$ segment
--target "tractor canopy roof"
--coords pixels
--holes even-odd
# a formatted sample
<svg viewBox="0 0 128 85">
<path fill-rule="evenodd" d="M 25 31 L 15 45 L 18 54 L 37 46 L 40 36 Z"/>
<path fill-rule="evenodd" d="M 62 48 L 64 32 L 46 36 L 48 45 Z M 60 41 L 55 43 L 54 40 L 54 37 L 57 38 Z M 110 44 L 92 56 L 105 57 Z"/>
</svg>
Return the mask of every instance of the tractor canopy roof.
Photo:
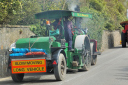
<svg viewBox="0 0 128 85">
<path fill-rule="evenodd" d="M 128 24 L 128 21 L 124 21 L 119 24 L 122 25 Z"/>
<path fill-rule="evenodd" d="M 52 11 L 47 11 L 35 14 L 35 18 L 38 19 L 55 19 L 64 17 L 68 16 L 79 17 L 92 18 L 92 14 L 79 12 L 74 11 L 60 10 L 50 10 Z"/>
</svg>

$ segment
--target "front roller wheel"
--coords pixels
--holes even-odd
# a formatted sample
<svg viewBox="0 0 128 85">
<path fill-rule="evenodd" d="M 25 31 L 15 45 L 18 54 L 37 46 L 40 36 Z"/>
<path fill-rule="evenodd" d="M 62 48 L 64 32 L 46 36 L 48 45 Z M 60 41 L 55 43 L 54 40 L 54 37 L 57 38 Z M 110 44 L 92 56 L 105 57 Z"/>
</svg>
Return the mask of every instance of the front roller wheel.
<svg viewBox="0 0 128 85">
<path fill-rule="evenodd" d="M 64 55 L 60 53 L 58 61 L 58 65 L 54 67 L 54 73 L 56 80 L 62 81 L 65 77 L 66 73 L 66 61 Z"/>
<path fill-rule="evenodd" d="M 85 63 L 82 70 L 84 71 L 88 71 L 91 65 L 91 55 L 89 54 L 87 54 L 85 61 Z"/>
<path fill-rule="evenodd" d="M 14 82 L 21 82 L 23 80 L 24 74 L 24 73 L 20 74 L 11 74 L 11 76 Z"/>
<path fill-rule="evenodd" d="M 91 65 L 91 52 L 90 41 L 88 37 L 85 37 L 84 42 L 83 50 L 82 57 L 82 61 L 83 65 L 82 69 L 79 69 L 79 71 L 88 71 Z"/>
</svg>

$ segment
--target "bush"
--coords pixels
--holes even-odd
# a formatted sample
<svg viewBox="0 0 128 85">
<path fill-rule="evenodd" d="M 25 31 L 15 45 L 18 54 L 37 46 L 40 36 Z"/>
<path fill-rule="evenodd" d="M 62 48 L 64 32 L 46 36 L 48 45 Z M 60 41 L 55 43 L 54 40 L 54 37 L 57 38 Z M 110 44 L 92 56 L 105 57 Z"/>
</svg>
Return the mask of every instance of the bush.
<svg viewBox="0 0 128 85">
<path fill-rule="evenodd" d="M 101 3 L 100 4 L 98 0 L 93 0 L 91 1 L 90 2 L 90 6 L 96 10 L 98 11 L 102 11 L 103 9 L 103 5 Z"/>
<path fill-rule="evenodd" d="M 92 19 L 86 19 L 85 18 L 84 23 L 83 27 L 84 26 L 83 28 L 88 28 L 88 36 L 89 34 L 91 39 L 96 39 L 98 43 L 97 44 L 97 49 L 99 50 L 101 47 L 102 37 L 102 33 L 103 29 L 105 29 L 104 25 L 105 21 L 104 16 L 100 13 L 93 9 L 89 10 L 90 9 L 81 9 L 82 12 L 87 11 L 85 12 L 90 13 L 94 16 L 93 17 Z"/>
<path fill-rule="evenodd" d="M 126 9 L 122 4 L 121 2 L 117 4 L 117 8 L 119 12 L 119 13 L 123 14 L 127 12 L 125 12 Z"/>
<path fill-rule="evenodd" d="M 1 0 L 0 3 L 0 24 L 9 24 L 7 23 L 11 22 L 11 21 L 15 16 L 16 18 L 16 16 L 20 10 L 21 8 L 21 1 L 17 0 L 10 0 L 12 1 L 5 0 Z"/>
<path fill-rule="evenodd" d="M 105 28 L 110 31 L 114 30 L 114 22 L 113 21 L 109 21 L 109 22 L 105 24 Z"/>
</svg>

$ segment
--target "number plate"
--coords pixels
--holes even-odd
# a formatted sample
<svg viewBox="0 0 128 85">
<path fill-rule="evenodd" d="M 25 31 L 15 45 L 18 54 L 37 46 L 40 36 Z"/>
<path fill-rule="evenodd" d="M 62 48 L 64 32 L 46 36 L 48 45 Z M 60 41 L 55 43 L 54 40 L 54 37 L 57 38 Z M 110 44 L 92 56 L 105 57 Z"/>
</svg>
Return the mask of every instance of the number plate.
<svg viewBox="0 0 128 85">
<path fill-rule="evenodd" d="M 46 60 L 44 59 L 35 59 L 31 60 L 15 60 L 11 61 L 11 65 L 12 69 L 11 67 L 12 73 L 12 74 L 19 73 L 35 73 L 42 72 L 46 72 Z"/>
</svg>

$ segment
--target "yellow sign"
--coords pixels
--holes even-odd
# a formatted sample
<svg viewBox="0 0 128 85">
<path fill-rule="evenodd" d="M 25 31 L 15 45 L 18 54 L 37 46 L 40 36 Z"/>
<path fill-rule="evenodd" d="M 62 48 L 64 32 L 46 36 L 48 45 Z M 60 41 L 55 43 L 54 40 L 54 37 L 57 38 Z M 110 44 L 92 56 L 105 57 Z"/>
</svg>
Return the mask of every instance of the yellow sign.
<svg viewBox="0 0 128 85">
<path fill-rule="evenodd" d="M 88 17 L 90 16 L 82 14 L 77 14 L 77 16 L 81 16 Z"/>
<path fill-rule="evenodd" d="M 46 68 L 44 67 L 28 67 L 24 68 L 13 68 L 12 71 L 13 75 L 15 73 L 33 73 L 42 72 L 46 72 Z"/>
<path fill-rule="evenodd" d="M 45 65 L 46 64 L 44 59 L 42 60 L 24 60 L 12 61 L 12 66 L 22 66 L 35 65 Z"/>
<path fill-rule="evenodd" d="M 12 60 L 11 63 L 11 69 L 13 74 L 18 73 L 33 73 L 42 72 L 46 72 L 46 60 L 44 59 L 35 59 L 33 60 Z"/>
<path fill-rule="evenodd" d="M 72 12 L 72 16 L 77 17 L 83 17 L 88 18 L 92 18 L 92 14 L 88 14 L 75 12 Z"/>
</svg>

